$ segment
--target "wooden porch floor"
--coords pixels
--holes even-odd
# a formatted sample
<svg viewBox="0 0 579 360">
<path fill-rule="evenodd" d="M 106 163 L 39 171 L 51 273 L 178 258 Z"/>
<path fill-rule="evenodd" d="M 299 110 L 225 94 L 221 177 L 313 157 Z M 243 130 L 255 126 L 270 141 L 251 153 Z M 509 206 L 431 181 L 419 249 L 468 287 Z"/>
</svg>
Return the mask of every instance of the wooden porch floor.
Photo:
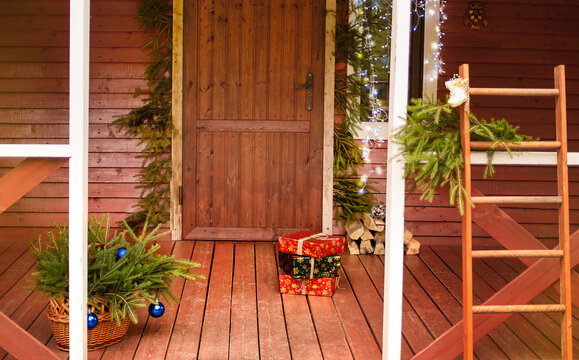
<svg viewBox="0 0 579 360">
<path fill-rule="evenodd" d="M 306 359 L 381 359 L 383 278 L 383 258 L 372 255 L 343 256 L 343 271 L 339 285 L 333 297 L 279 295 L 275 249 L 273 243 L 191 242 L 163 242 L 163 252 L 200 262 L 203 266 L 197 271 L 207 276 L 207 280 L 175 281 L 172 288 L 182 299 L 180 305 L 168 306 L 165 315 L 158 319 L 147 318 L 145 308 L 139 312 L 140 323 L 132 325 L 124 341 L 106 349 L 89 353 L 90 359 Z M 420 256 L 409 256 L 405 258 L 402 359 L 408 359 L 461 319 L 460 249 L 455 246 L 422 247 Z M 67 353 L 56 350 L 45 313 L 46 302 L 24 288 L 32 272 L 35 259 L 27 249 L 28 242 L 0 240 L 0 310 L 52 348 L 64 359 Z M 475 345 L 475 354 L 478 359 L 560 359 L 558 318 L 554 315 L 526 314 L 514 315 Z M 476 260 L 475 265 L 475 299 L 485 299 L 525 268 L 518 260 Z M 558 296 L 554 289 L 549 289 L 535 299 L 542 303 L 551 302 Z M 579 341 L 575 335 L 574 352 L 579 355 Z M 0 359 L 12 357 L 1 351 Z"/>
</svg>

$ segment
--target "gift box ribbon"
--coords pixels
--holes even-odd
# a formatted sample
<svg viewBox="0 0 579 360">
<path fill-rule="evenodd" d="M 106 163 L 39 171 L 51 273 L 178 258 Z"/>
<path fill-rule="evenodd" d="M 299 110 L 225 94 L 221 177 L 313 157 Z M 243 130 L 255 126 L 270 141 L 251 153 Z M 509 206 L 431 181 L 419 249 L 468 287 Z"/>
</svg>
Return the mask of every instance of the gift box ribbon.
<svg viewBox="0 0 579 360">
<path fill-rule="evenodd" d="M 324 239 L 330 237 L 326 234 L 322 233 L 316 233 L 318 234 L 314 234 L 307 237 L 302 238 L 298 240 L 297 253 L 299 255 L 303 255 L 303 245 L 305 240 L 314 239 Z"/>
</svg>

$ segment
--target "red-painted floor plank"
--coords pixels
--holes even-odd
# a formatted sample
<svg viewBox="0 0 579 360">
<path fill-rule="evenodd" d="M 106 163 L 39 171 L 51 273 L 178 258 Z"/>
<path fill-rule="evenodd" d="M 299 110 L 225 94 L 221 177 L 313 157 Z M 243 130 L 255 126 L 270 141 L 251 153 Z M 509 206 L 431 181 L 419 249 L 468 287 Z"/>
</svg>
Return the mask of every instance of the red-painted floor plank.
<svg viewBox="0 0 579 360">
<path fill-rule="evenodd" d="M 435 303 L 443 315 L 453 324 L 459 322 L 462 318 L 462 309 L 461 305 L 457 300 L 433 274 L 427 266 L 422 261 L 419 256 L 406 256 L 405 261 L 406 267 L 419 284 Z M 475 344 L 474 352 L 479 359 L 487 359 L 491 360 L 508 359 L 506 355 L 502 352 L 496 344 L 488 338 L 483 338 Z"/>
<path fill-rule="evenodd" d="M 462 296 L 462 281 L 437 255 L 430 247 L 426 247 L 421 250 L 420 258 L 425 264 L 442 283 L 454 297 L 459 301 Z M 492 339 L 510 358 L 519 357 L 530 359 L 536 359 L 536 356 L 505 324 L 498 326 L 493 334 Z M 481 299 L 474 293 L 475 302 L 480 303 Z"/>
<path fill-rule="evenodd" d="M 340 281 L 336 290 L 332 298 L 337 311 L 342 323 L 349 346 L 354 357 L 356 360 L 365 359 L 370 360 L 381 359 L 381 352 L 372 332 L 353 291 L 348 278 L 342 270 L 340 272 Z M 344 254 L 342 259 L 347 256 L 352 256 Z"/>
<path fill-rule="evenodd" d="M 214 242 L 206 241 L 196 241 L 191 260 L 200 263 L 201 267 L 194 269 L 193 272 L 204 276 L 207 279 L 198 279 L 191 281 L 186 281 L 179 309 L 167 353 L 167 359 L 194 359 L 197 357 L 201 335 L 209 278 L 213 255 Z"/>
<path fill-rule="evenodd" d="M 257 314 L 256 293 L 256 282 L 254 244 L 245 242 L 239 242 L 235 244 L 235 261 L 231 310 L 231 321 L 230 350 L 229 359 L 259 359 L 259 346 Z"/>
<path fill-rule="evenodd" d="M 286 329 L 281 295 L 279 292 L 279 284 L 276 257 L 276 251 L 273 243 L 255 243 L 255 248 L 257 291 L 257 303 L 259 334 L 260 356 L 264 359 L 291 359 L 290 350 Z"/>
<path fill-rule="evenodd" d="M 383 322 L 382 318 L 383 306 L 383 302 L 378 292 L 375 288 L 358 257 L 356 256 L 344 255 L 342 259 L 343 268 L 350 282 L 351 287 L 354 292 L 362 310 L 372 330 L 375 340 L 382 349 L 382 332 Z"/>
<path fill-rule="evenodd" d="M 335 307 L 331 297 L 315 296 L 308 296 L 308 300 L 315 326 L 315 328 L 324 359 L 329 360 L 335 359 L 338 360 L 352 359 L 345 334 Z"/>
<path fill-rule="evenodd" d="M 209 284 L 209 289 L 202 332 L 199 354 L 199 359 L 226 359 L 229 355 L 230 310 L 232 287 L 234 248 L 233 242 L 218 242 L 215 244 L 214 257 Z"/>
<path fill-rule="evenodd" d="M 136 353 L 134 359 L 161 359 L 165 357 L 166 352 L 178 309 L 178 305 L 174 304 L 170 305 L 168 299 L 160 299 L 165 305 L 165 312 L 161 318 L 154 318 L 150 317 L 145 327 L 140 344 Z M 176 258 L 181 259 L 190 259 L 193 249 L 194 242 L 186 242 L 180 241 L 175 243 L 171 254 Z M 175 278 L 171 284 L 170 288 L 177 297 L 181 297 L 185 280 L 182 278 Z"/>
</svg>

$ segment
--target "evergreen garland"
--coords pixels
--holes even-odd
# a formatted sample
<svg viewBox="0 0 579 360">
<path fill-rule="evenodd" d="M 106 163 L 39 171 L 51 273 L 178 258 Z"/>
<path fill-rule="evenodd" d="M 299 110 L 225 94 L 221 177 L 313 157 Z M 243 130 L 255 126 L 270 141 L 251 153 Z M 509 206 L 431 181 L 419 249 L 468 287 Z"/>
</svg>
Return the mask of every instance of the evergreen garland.
<svg viewBox="0 0 579 360">
<path fill-rule="evenodd" d="M 449 185 L 449 194 L 450 204 L 457 206 L 462 215 L 464 211 L 465 201 L 474 206 L 468 197 L 462 181 L 464 165 L 460 129 L 460 118 L 458 112 L 449 105 L 438 100 L 435 104 L 426 102 L 421 99 L 411 99 L 411 104 L 408 108 L 407 123 L 393 136 L 404 145 L 403 157 L 405 157 L 406 165 L 404 176 L 410 192 L 418 189 L 421 193 L 420 199 L 432 202 L 436 191 L 440 186 Z M 503 143 L 510 154 L 509 144 L 536 139 L 529 136 L 517 134 L 518 126 L 511 125 L 504 119 L 487 121 L 483 119 L 477 119 L 475 115 L 470 113 L 471 130 L 471 141 L 489 141 L 493 143 L 484 172 L 484 177 L 492 176 L 495 172 L 492 162 L 492 156 L 495 148 Z"/>
<path fill-rule="evenodd" d="M 144 48 L 150 49 L 150 62 L 145 70 L 147 81 L 147 89 L 136 89 L 135 96 L 146 95 L 143 101 L 143 106 L 133 109 L 129 113 L 119 116 L 113 123 L 129 137 L 139 139 L 139 145 L 144 145 L 141 154 L 137 157 L 142 158 L 142 164 L 140 172 L 137 176 L 139 180 L 137 188 L 141 189 L 139 202 L 135 206 L 140 210 L 125 219 L 130 226 L 139 226 L 144 224 L 147 219 L 153 224 L 165 224 L 169 219 L 171 166 L 172 96 L 172 3 L 167 0 L 141 0 L 138 6 L 137 20 L 141 23 L 141 29 L 151 35 L 151 40 L 145 44 Z"/>
<path fill-rule="evenodd" d="M 101 305 L 110 312 L 111 318 L 119 324 L 122 318 L 128 316 L 136 324 L 138 320 L 134 309 L 154 302 L 157 297 L 164 296 L 169 303 L 178 302 L 178 298 L 169 288 L 175 276 L 190 280 L 204 277 L 188 271 L 201 265 L 188 260 L 177 259 L 172 256 L 168 256 L 156 254 L 160 247 L 158 244 L 150 244 L 166 233 L 158 233 L 160 224 L 148 233 L 146 221 L 142 233 L 138 235 L 125 223 L 126 231 L 116 232 L 109 237 L 109 216 L 104 216 L 99 219 L 91 218 L 89 222 L 88 237 L 88 305 L 94 307 L 96 314 L 100 314 Z M 48 242 L 41 239 L 31 245 L 31 252 L 37 256 L 36 271 L 33 275 L 33 290 L 38 290 L 48 295 L 50 299 L 68 299 L 68 243 L 69 239 L 67 227 L 55 226 L 56 232 L 47 232 Z M 126 254 L 118 259 L 117 252 L 118 248 L 127 248 Z M 130 241 L 125 240 L 128 235 Z"/>
<path fill-rule="evenodd" d="M 344 71 L 336 71 L 335 92 L 335 107 L 342 121 L 334 126 L 334 185 L 333 189 L 334 207 L 334 218 L 344 223 L 356 219 L 363 213 L 369 213 L 376 200 L 372 193 L 375 189 L 360 183 L 358 167 L 364 163 L 360 147 L 354 139 L 353 133 L 360 128 L 361 121 L 371 119 L 373 110 L 379 107 L 376 99 L 369 95 L 369 83 L 373 81 L 378 72 L 387 72 L 387 58 L 383 57 L 389 47 L 390 35 L 390 16 L 391 0 L 367 1 L 338 1 L 337 14 L 338 18 L 335 35 L 336 45 L 336 61 L 345 63 L 354 69 L 349 75 Z M 388 75 L 380 74 L 383 78 Z"/>
</svg>

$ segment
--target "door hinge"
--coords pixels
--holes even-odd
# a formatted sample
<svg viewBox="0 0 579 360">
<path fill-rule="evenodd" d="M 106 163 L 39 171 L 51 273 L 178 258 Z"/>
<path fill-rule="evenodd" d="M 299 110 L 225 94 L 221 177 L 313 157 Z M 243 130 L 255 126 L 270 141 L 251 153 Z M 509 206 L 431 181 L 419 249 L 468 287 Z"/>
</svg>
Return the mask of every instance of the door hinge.
<svg viewBox="0 0 579 360">
<path fill-rule="evenodd" d="M 179 185 L 178 190 L 178 203 L 179 205 L 183 205 L 183 186 L 181 185 Z"/>
</svg>

